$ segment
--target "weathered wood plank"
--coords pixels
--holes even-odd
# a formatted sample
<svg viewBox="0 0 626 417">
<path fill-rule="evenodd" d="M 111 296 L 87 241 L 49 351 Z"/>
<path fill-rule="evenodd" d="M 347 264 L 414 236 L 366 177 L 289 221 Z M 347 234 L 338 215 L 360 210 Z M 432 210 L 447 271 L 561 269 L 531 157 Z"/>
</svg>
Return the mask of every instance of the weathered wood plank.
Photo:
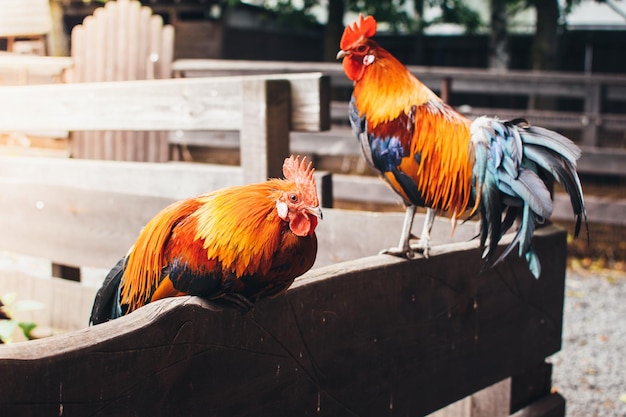
<svg viewBox="0 0 626 417">
<path fill-rule="evenodd" d="M 565 400 L 559 393 L 546 396 L 532 404 L 522 409 L 511 415 L 511 417 L 565 417 L 566 413 L 566 407 Z"/>
<path fill-rule="evenodd" d="M 145 223 L 159 211 L 173 200 L 168 199 L 80 189 L 51 185 L 29 185 L 0 182 L 3 195 L 3 205 L 0 223 L 7 233 L 0 236 L 0 248 L 24 254 L 44 257 L 62 265 L 110 267 L 127 252 Z"/>
<path fill-rule="evenodd" d="M 110 268 L 125 254 L 135 240 L 141 229 L 150 218 L 175 199 L 168 197 L 130 194 L 122 192 L 91 190 L 58 185 L 0 181 L 0 195 L 2 195 L 0 248 L 23 254 L 42 257 L 64 265 Z M 396 245 L 401 228 L 403 213 L 379 213 L 324 209 L 325 220 L 318 225 L 319 247 L 316 266 L 326 265 L 377 253 L 381 250 Z M 470 239 L 475 235 L 475 226 L 471 222 L 457 227 L 453 237 L 448 221 L 439 218 L 432 234 L 433 244 Z M 424 219 L 420 214 L 416 221 L 416 228 Z"/>
<path fill-rule="evenodd" d="M 542 361 L 523 370 L 517 374 L 512 376 L 511 381 L 510 409 L 512 413 L 518 411 L 551 394 L 552 386 L 552 364 Z"/>
<path fill-rule="evenodd" d="M 33 84 L 59 82 L 63 80 L 66 72 L 73 66 L 73 60 L 68 57 L 34 56 L 30 55 L 12 54 L 0 52 L 0 84 L 4 85 Z"/>
<path fill-rule="evenodd" d="M 175 80 L 132 81 L 13 87 L 0 87 L 0 95 L 7 98 L 0 105 L 0 110 L 4 116 L 0 127 L 3 131 L 44 129 L 75 130 L 157 130 L 210 128 L 219 129 L 237 129 L 241 122 L 240 117 L 239 79 L 231 78 L 206 82 L 197 79 L 191 84 Z"/>
<path fill-rule="evenodd" d="M 621 199 L 593 196 L 588 196 L 585 196 L 585 205 L 587 212 L 589 222 L 613 225 L 626 225 L 626 199 Z M 565 193 L 556 193 L 554 197 L 553 214 L 552 218 L 555 220 L 570 221 L 574 220 L 570 199 Z"/>
<path fill-rule="evenodd" d="M 578 163 L 578 170 L 584 173 L 602 175 L 626 176 L 626 150 L 618 148 L 602 148 L 582 147 L 582 155 Z"/>
<path fill-rule="evenodd" d="M 626 80 L 619 75 L 603 74 L 576 74 L 572 73 L 511 70 L 504 72 L 467 68 L 410 66 L 407 68 L 433 90 L 439 90 L 444 79 L 452 79 L 452 90 L 456 92 L 487 92 L 491 94 L 512 94 L 530 95 L 539 94 L 585 98 L 587 85 L 612 85 L 610 99 L 615 100 L 626 100 Z M 174 74 L 185 77 L 236 74 L 257 74 L 319 71 L 331 76 L 333 86 L 350 86 L 351 82 L 345 75 L 340 63 L 300 62 L 260 61 L 205 59 L 178 59 L 172 63 Z"/>
<path fill-rule="evenodd" d="M 0 247 L 19 253 L 46 258 L 56 263 L 75 266 L 111 267 L 128 249 L 145 223 L 160 210 L 173 201 L 224 187 L 242 184 L 242 170 L 237 167 L 213 166 L 186 164 L 155 164 L 37 158 L 21 158 L 3 157 L 0 168 L 1 210 L 0 223 L 7 226 L 6 233 L 0 236 Z"/>
<path fill-rule="evenodd" d="M 282 178 L 282 167 L 284 159 L 289 156 L 289 118 L 290 86 L 288 81 L 284 80 L 260 81 L 253 80 L 251 81 L 243 81 L 242 88 L 243 103 L 242 114 L 242 123 L 240 133 L 240 143 L 241 165 L 246 168 L 243 171 L 245 183 L 254 183 L 264 181 L 268 178 Z"/>
<path fill-rule="evenodd" d="M 0 103 L 0 112 L 4 115 L 0 124 L 0 131 L 47 130 L 239 130 L 242 124 L 241 111 L 243 99 L 241 85 L 243 80 L 288 79 L 294 94 L 291 106 L 292 117 L 291 124 L 293 130 L 323 130 L 324 118 L 320 116 L 320 84 L 323 77 L 319 74 L 298 74 L 267 77 L 256 76 L 201 79 L 181 79 L 67 84 L 34 86 L 0 87 L 0 95 L 4 98 Z M 311 91 L 305 90 L 317 86 Z"/>
<path fill-rule="evenodd" d="M 12 318 L 21 321 L 36 323 L 38 327 L 45 327 L 67 331 L 87 328 L 89 316 L 97 288 L 60 278 L 46 278 L 35 276 L 28 272 L 13 270 L 0 270 L 0 294 L 15 293 L 19 300 L 31 300 L 41 303 L 42 308 L 30 311 L 18 311 L 12 312 Z"/>
<path fill-rule="evenodd" d="M 180 199 L 221 188 L 243 184 L 242 167 L 205 164 L 172 163 L 145 163 L 110 161 L 92 161 L 57 158 L 0 156 L 0 178 L 12 183 L 33 183 L 43 185 L 54 185 L 82 189 L 115 192 L 140 196 L 151 196 L 175 199 Z"/>
<path fill-rule="evenodd" d="M 347 201 L 363 201 L 387 204 L 400 203 L 399 198 L 392 190 L 376 177 L 358 176 L 333 174 L 333 185 L 335 198 Z M 626 200 L 618 200 L 594 196 L 585 196 L 585 202 L 589 222 L 594 222 L 610 224 L 624 224 L 626 209 Z M 555 193 L 552 219 L 570 221 L 574 219 L 569 198 L 565 193 Z"/>
<path fill-rule="evenodd" d="M 289 142 L 291 153 L 325 156 L 360 156 L 359 145 L 350 128 L 334 126 L 331 130 L 319 132 L 303 132 L 295 131 L 289 132 L 290 138 Z M 210 147 L 224 149 L 236 149 L 240 147 L 240 132 L 236 131 L 171 131 L 168 139 L 171 144 L 197 146 Z"/>
<path fill-rule="evenodd" d="M 0 247 L 20 253 L 46 257 L 57 263 L 78 266 L 86 265 L 107 268 L 126 252 L 147 220 L 170 202 L 226 187 L 244 184 L 242 168 L 215 165 L 172 163 L 165 164 L 75 160 L 26 157 L 0 157 L 0 227 L 4 230 L 0 237 Z M 403 218 L 403 213 L 379 213 L 324 209 L 325 220 L 318 225 L 320 244 L 317 265 L 325 265 L 357 258 L 366 254 L 373 255 L 382 249 L 396 245 Z M 471 222 L 458 226 L 453 237 L 447 219 L 439 219 L 432 235 L 434 244 L 468 240 L 475 236 L 475 224 Z M 415 227 L 423 221 L 420 215 Z"/>
<path fill-rule="evenodd" d="M 196 298 L 167 299 L 150 305 L 122 319 L 47 340 L 7 346 L 0 349 L 0 412 L 4 415 L 51 414 L 62 408 L 64 415 L 133 413 L 193 415 L 300 415 L 304 414 L 377 416 L 390 414 L 424 415 L 502 379 L 560 349 L 566 244 L 564 232 L 552 228 L 540 230 L 534 240 L 545 272 L 539 281 L 532 278 L 522 260 L 511 258 L 494 270 L 480 274 L 480 254 L 475 242 L 433 251 L 431 258 L 408 261 L 388 256 L 378 256 L 311 271 L 299 279 L 284 296 L 261 301 L 253 313 L 243 316 L 229 308 L 220 310 Z"/>
<path fill-rule="evenodd" d="M 428 417 L 503 417 L 509 416 L 510 379 L 506 379 L 475 393 L 427 416 Z"/>
</svg>

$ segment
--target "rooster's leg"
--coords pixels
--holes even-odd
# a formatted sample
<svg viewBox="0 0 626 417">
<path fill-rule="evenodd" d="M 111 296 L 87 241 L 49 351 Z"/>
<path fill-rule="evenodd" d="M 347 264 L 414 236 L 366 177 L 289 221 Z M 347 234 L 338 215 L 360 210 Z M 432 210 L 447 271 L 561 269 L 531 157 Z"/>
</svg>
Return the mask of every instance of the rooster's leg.
<svg viewBox="0 0 626 417">
<path fill-rule="evenodd" d="M 416 210 L 416 205 L 407 205 L 400 239 L 398 246 L 387 249 L 380 252 L 380 254 L 387 254 L 391 255 L 404 257 L 409 258 L 413 258 L 414 253 L 410 246 L 409 242 L 411 237 L 411 231 L 414 217 Z"/>
<path fill-rule="evenodd" d="M 431 208 L 427 208 L 426 215 L 420 237 L 419 243 L 415 246 L 410 249 L 414 250 L 418 250 L 422 251 L 424 257 L 428 258 L 429 256 L 431 236 L 430 234 L 433 226 L 436 214 L 435 210 Z"/>
</svg>

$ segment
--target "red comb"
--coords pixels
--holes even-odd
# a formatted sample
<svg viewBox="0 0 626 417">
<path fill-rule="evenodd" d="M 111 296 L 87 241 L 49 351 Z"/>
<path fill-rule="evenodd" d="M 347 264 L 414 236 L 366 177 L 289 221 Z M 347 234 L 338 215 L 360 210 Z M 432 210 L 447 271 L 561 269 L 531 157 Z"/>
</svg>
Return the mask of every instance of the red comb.
<svg viewBox="0 0 626 417">
<path fill-rule="evenodd" d="M 294 181 L 298 186 L 302 188 L 303 193 L 313 202 L 317 203 L 317 189 L 314 174 L 315 170 L 312 166 L 312 162 L 307 163 L 306 156 L 301 159 L 299 155 L 295 157 L 293 155 L 290 157 L 285 159 L 283 166 L 283 173 L 286 179 Z"/>
<path fill-rule="evenodd" d="M 359 19 L 351 25 L 346 26 L 341 39 L 340 47 L 343 51 L 347 49 L 356 42 L 362 39 L 366 39 L 372 37 L 376 32 L 376 20 L 371 16 L 363 17 L 363 15 L 359 13 Z"/>
</svg>

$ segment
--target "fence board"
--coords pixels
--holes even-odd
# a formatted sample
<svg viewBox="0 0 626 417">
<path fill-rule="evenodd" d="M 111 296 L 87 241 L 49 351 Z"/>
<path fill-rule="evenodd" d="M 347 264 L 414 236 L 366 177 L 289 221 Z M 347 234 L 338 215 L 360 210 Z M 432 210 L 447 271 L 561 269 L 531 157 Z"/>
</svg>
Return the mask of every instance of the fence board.
<svg viewBox="0 0 626 417">
<path fill-rule="evenodd" d="M 578 129 L 585 138 L 586 144 L 595 145 L 599 142 L 599 137 L 604 131 L 621 132 L 626 128 L 626 118 L 625 114 L 608 114 L 602 110 L 603 99 L 620 102 L 626 101 L 626 80 L 619 75 L 603 74 L 584 75 L 560 72 L 516 71 L 497 72 L 481 69 L 409 66 L 409 70 L 433 90 L 439 91 L 446 86 L 450 93 L 473 93 L 493 95 L 549 96 L 580 99 L 585 103 L 583 112 L 537 110 L 532 108 L 526 109 L 505 109 L 461 107 L 468 116 L 496 115 L 504 119 L 524 116 L 533 124 L 556 130 Z M 182 59 L 172 62 L 174 73 L 180 77 L 212 76 L 232 74 L 255 74 L 303 72 L 315 70 L 326 74 L 334 87 L 349 88 L 352 84 L 345 76 L 340 63 L 256 61 L 204 59 Z M 624 175 L 624 170 L 615 168 L 615 163 L 622 167 L 626 164 L 626 153 L 622 150 L 608 149 L 605 154 L 612 153 L 611 161 L 615 161 L 607 168 L 594 158 L 585 158 L 585 163 L 581 162 L 581 172 L 609 175 Z M 332 117 L 334 123 L 347 124 L 347 102 L 333 102 Z M 191 133 L 190 140 L 195 139 Z M 458 106 L 464 103 L 454 103 Z"/>
<path fill-rule="evenodd" d="M 38 328 L 47 328 L 59 332 L 65 332 L 85 328 L 88 324 L 88 320 L 97 288 L 84 285 L 80 283 L 58 278 L 35 276 L 29 271 L 19 270 L 9 270 L 1 269 L 0 274 L 0 294 L 4 296 L 9 293 L 14 293 L 18 300 L 30 300 L 41 303 L 41 309 L 29 311 L 11 311 L 12 318 L 19 321 L 36 323 Z"/>
<path fill-rule="evenodd" d="M 95 9 L 92 15 L 85 18 L 82 24 L 74 27 L 72 31 L 72 47 L 71 54 L 75 62 L 74 77 L 69 77 L 69 81 L 84 82 L 138 80 L 160 78 L 170 78 L 171 72 L 163 72 L 170 70 L 174 44 L 173 29 L 170 25 L 164 25 L 161 17 L 153 14 L 149 7 L 142 7 L 139 1 L 119 0 L 107 2 L 103 7 Z M 122 131 L 85 132 L 79 131 L 72 134 L 72 156 L 80 158 L 155 161 L 167 161 L 169 156 L 166 132 L 155 132 L 151 134 Z M 148 144 L 144 140 L 149 134 L 153 138 Z M 150 148 L 149 152 L 144 151 L 146 147 Z M 167 59 L 171 62 L 161 62 Z"/>
<path fill-rule="evenodd" d="M 328 122 L 320 111 L 320 92 L 323 76 L 318 73 L 269 77 L 232 77 L 201 79 L 179 79 L 49 85 L 0 87 L 0 111 L 3 115 L 0 130 L 4 132 L 28 130 L 232 130 L 239 130 L 242 124 L 241 111 L 243 100 L 241 86 L 242 80 L 271 80 L 288 79 L 294 97 L 291 104 L 291 130 L 319 131 L 327 128 Z"/>
<path fill-rule="evenodd" d="M 244 181 L 242 169 L 237 167 L 175 163 L 161 164 L 33 158 L 0 157 L 0 200 L 2 208 L 0 219 L 0 248 L 52 260 L 56 263 L 78 266 L 111 267 L 129 248 L 146 222 L 170 202 L 228 186 L 239 185 Z M 377 213 L 324 209 L 325 219 L 318 227 L 320 247 L 316 265 L 326 265 L 377 253 L 381 249 L 396 245 L 403 218 L 403 213 Z M 438 220 L 432 234 L 434 244 L 470 240 L 476 231 L 474 222 L 458 226 L 453 237 L 449 221 L 444 218 Z M 416 226 L 423 220 L 418 215 Z"/>
<path fill-rule="evenodd" d="M 113 415 L 139 413 L 150 415 L 323 415 L 424 415 L 539 362 L 560 348 L 566 245 L 565 232 L 554 228 L 539 229 L 534 239 L 544 272 L 540 280 L 532 279 L 523 260 L 511 256 L 496 269 L 481 273 L 480 252 L 475 242 L 435 249 L 430 259 L 403 260 L 388 256 L 376 256 L 311 271 L 296 281 L 284 296 L 261 301 L 252 313 L 244 316 L 229 308 L 222 310 L 196 298 L 168 299 L 151 304 L 126 317 L 99 326 L 48 339 L 0 348 L 0 414 L 5 415 L 57 414 L 72 415 Z"/>
<path fill-rule="evenodd" d="M 285 115 L 289 113 L 290 93 L 288 81 L 275 81 L 272 83 L 244 82 L 242 86 L 242 96 L 246 98 L 243 102 L 242 115 L 242 123 L 240 135 L 241 165 L 245 167 L 244 174 L 244 180 L 248 183 L 264 181 L 268 178 L 282 178 L 282 161 L 289 156 L 289 120 Z"/>
</svg>

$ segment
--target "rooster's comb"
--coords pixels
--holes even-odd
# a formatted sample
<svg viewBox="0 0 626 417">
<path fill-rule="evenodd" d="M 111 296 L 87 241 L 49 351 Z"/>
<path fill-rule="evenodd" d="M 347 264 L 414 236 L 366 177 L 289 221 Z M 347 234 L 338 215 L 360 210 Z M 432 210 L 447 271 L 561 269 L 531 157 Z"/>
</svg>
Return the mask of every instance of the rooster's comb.
<svg viewBox="0 0 626 417">
<path fill-rule="evenodd" d="M 346 26 L 340 42 L 340 47 L 343 51 L 347 49 L 356 42 L 363 39 L 371 38 L 376 32 L 376 20 L 371 16 L 363 17 L 363 15 L 359 13 L 359 19 L 350 25 Z"/>
<path fill-rule="evenodd" d="M 307 196 L 317 201 L 317 190 L 314 175 L 315 170 L 312 166 L 312 161 L 307 164 L 306 157 L 300 158 L 300 156 L 292 156 L 285 159 L 283 166 L 283 173 L 286 179 L 293 181 L 298 185 Z"/>
</svg>

